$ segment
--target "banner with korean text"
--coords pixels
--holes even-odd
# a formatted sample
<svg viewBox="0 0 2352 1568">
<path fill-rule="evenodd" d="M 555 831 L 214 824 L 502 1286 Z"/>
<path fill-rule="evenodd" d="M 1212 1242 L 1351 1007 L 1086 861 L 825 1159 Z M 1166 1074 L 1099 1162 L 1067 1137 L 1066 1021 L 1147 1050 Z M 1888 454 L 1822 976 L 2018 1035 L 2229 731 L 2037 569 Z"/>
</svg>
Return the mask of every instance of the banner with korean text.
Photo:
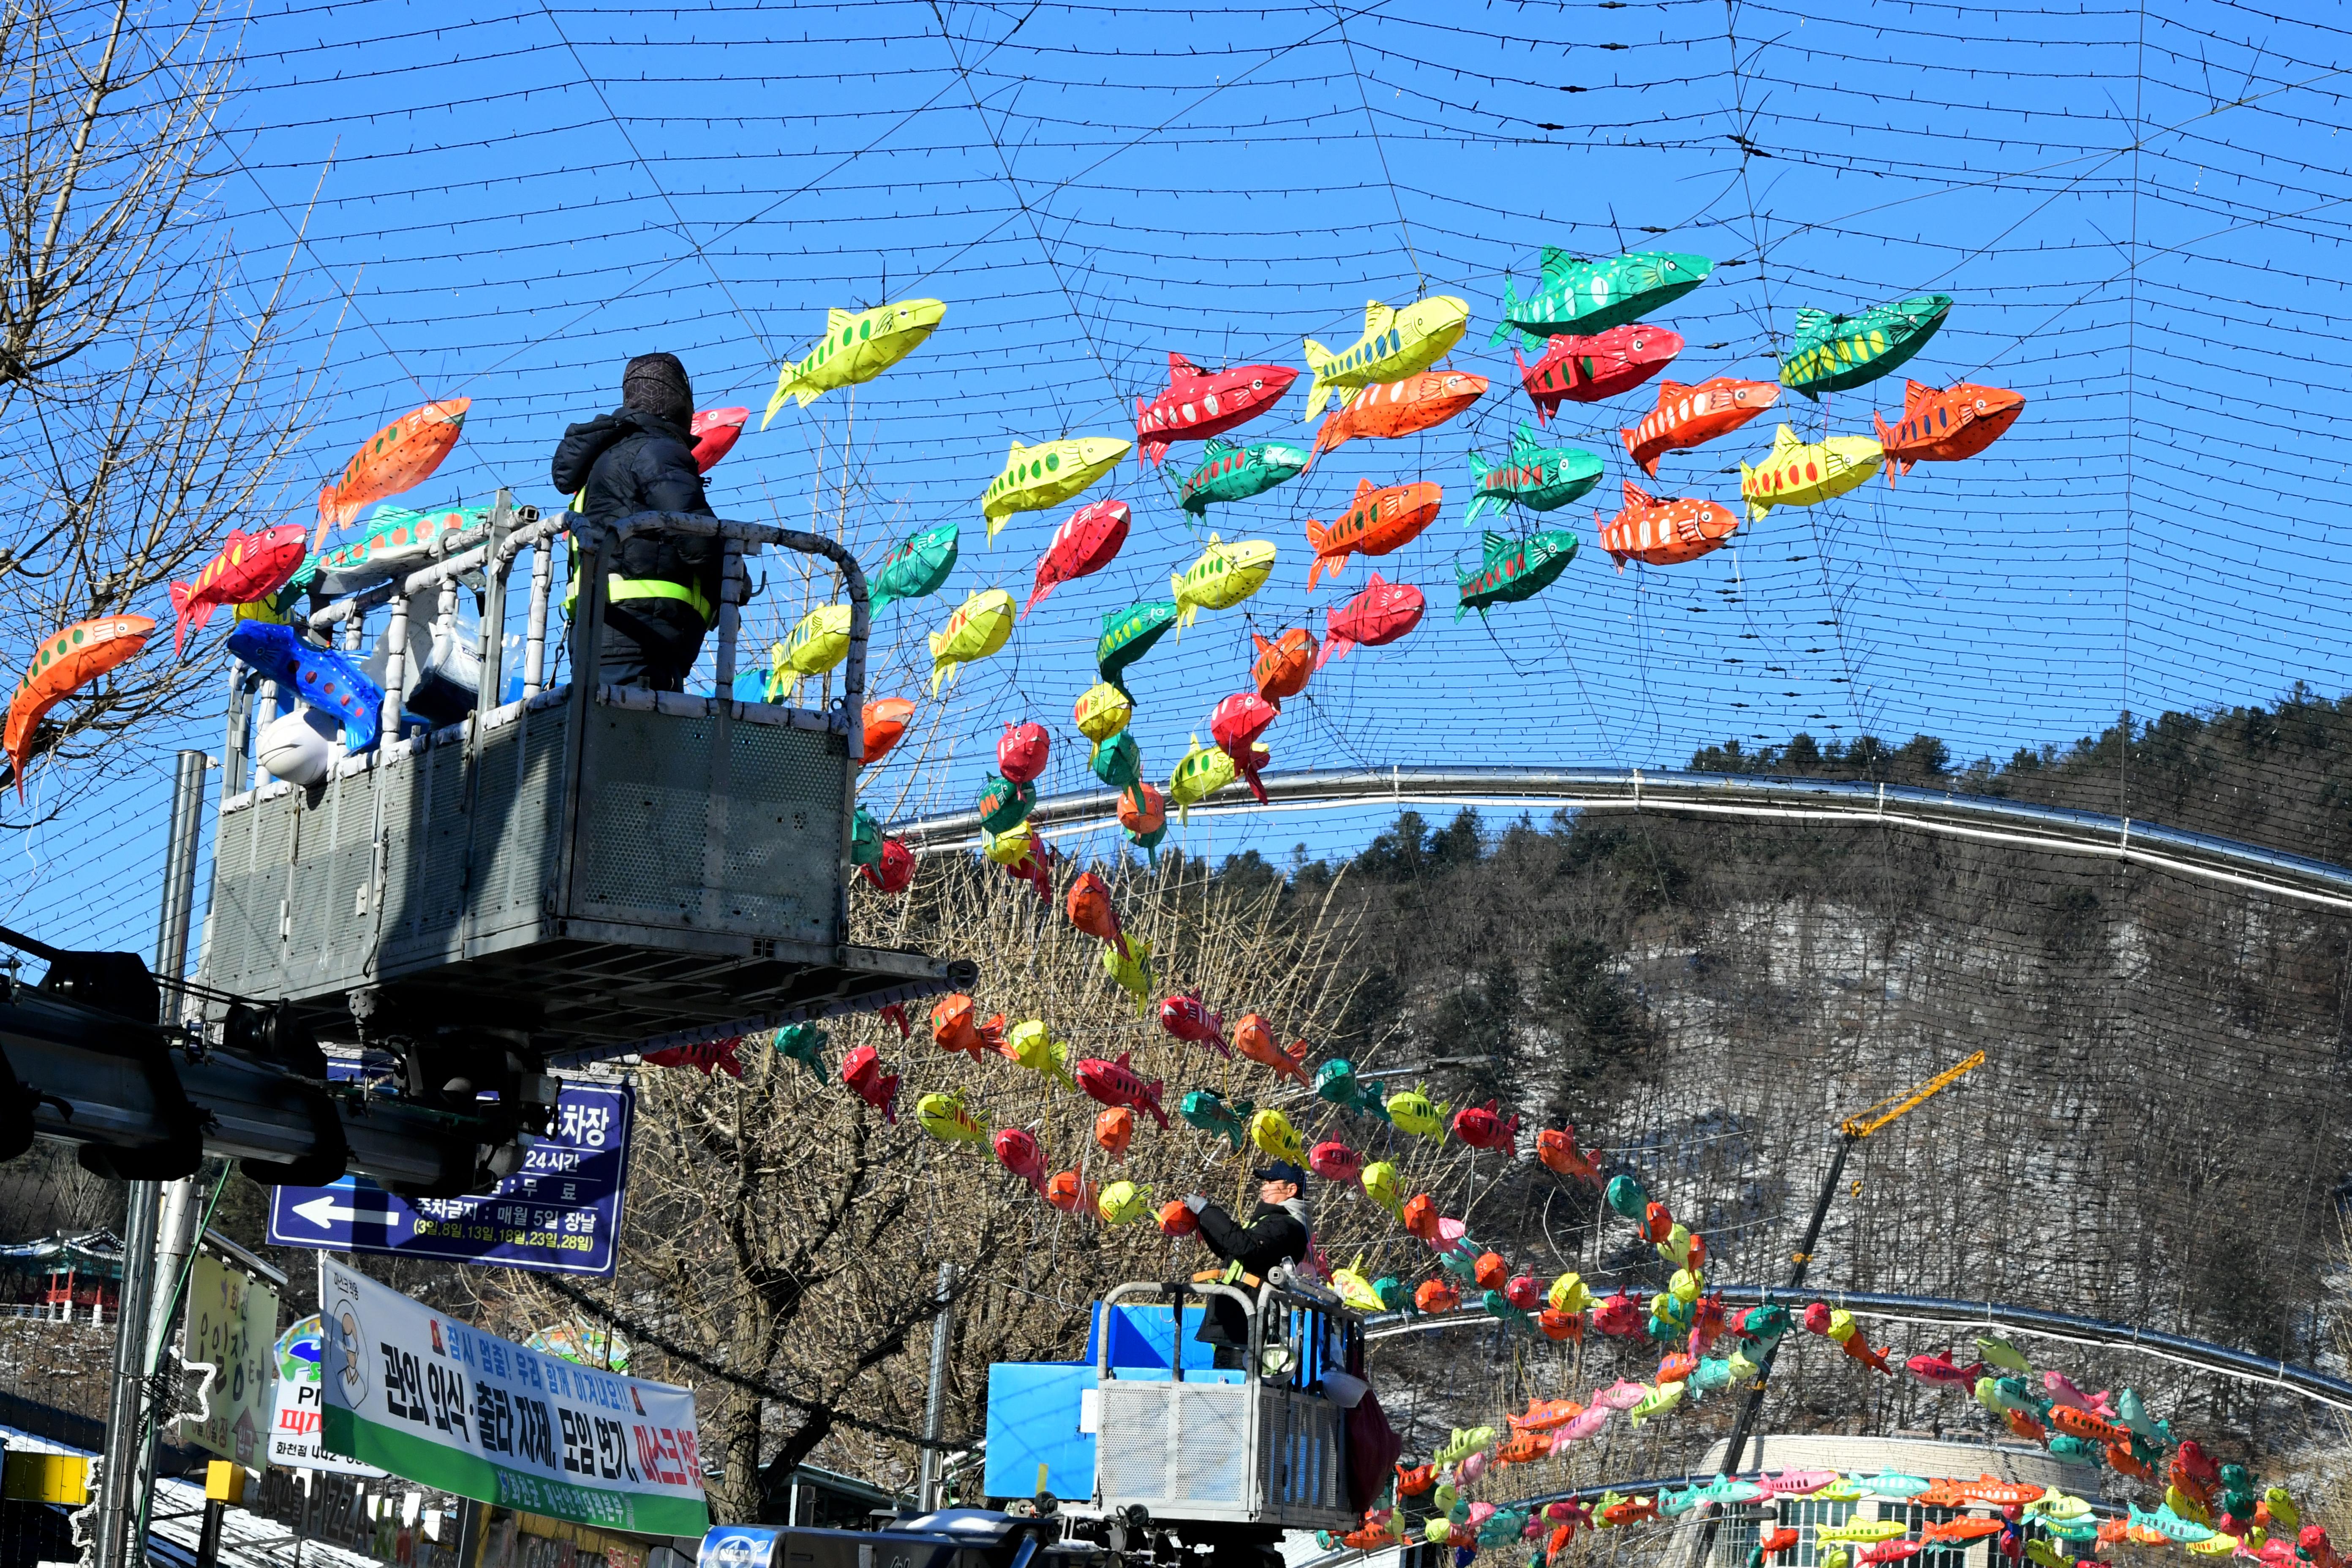
<svg viewBox="0 0 2352 1568">
<path fill-rule="evenodd" d="M 427 1487 L 522 1510 L 607 1529 L 677 1536 L 700 1536 L 708 1528 L 692 1394 L 686 1390 L 575 1364 L 489 1334 L 442 1315 L 323 1256 L 319 1266 L 322 1331 L 322 1446 L 326 1451 L 375 1466 Z"/>
</svg>

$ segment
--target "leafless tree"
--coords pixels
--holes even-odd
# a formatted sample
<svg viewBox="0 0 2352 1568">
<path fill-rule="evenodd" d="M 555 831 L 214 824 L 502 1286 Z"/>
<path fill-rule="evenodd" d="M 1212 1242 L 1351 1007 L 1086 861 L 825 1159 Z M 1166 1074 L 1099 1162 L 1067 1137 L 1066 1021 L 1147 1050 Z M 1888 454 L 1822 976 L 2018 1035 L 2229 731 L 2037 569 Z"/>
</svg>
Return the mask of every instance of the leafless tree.
<svg viewBox="0 0 2352 1568">
<path fill-rule="evenodd" d="M 173 13 L 123 0 L 95 7 L 46 0 L 7 0 L 0 8 L 0 121 L 11 126 L 0 186 L 0 648 L 28 650 L 60 624 L 131 610 L 169 620 L 163 585 L 194 569 L 230 527 L 271 522 L 284 466 L 302 435 L 314 379 L 280 363 L 293 252 L 274 276 L 250 277 L 219 214 L 219 184 L 236 163 L 219 119 L 236 66 L 237 23 L 212 0 Z M 205 668 L 151 652 L 49 716 L 36 737 L 35 754 L 69 760 L 103 759 L 121 737 L 190 710 L 209 683 Z M 41 804 L 53 816 L 74 792 L 71 784 Z M 68 775 L 84 784 L 104 773 L 103 765 Z"/>
</svg>

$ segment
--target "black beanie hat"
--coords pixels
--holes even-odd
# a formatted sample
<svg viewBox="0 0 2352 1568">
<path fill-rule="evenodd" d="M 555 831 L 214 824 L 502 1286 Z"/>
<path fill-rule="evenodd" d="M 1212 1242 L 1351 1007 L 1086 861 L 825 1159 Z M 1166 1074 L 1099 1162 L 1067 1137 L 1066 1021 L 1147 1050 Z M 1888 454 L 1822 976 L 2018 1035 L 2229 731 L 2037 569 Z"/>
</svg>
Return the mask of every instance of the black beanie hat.
<svg viewBox="0 0 2352 1568">
<path fill-rule="evenodd" d="M 680 359 L 667 353 L 655 353 L 633 357 L 625 366 L 622 388 L 624 406 L 656 416 L 684 431 L 689 427 L 694 411 L 691 384 Z"/>
</svg>

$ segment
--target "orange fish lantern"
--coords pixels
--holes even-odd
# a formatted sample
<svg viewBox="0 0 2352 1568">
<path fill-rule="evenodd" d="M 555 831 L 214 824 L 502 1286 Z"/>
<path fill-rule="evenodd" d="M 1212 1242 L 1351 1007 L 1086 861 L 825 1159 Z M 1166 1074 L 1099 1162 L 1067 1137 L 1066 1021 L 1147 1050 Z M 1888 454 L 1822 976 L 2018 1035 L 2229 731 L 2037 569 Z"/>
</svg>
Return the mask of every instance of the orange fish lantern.
<svg viewBox="0 0 2352 1568">
<path fill-rule="evenodd" d="M 193 584 L 172 583 L 167 593 L 175 616 L 174 653 L 183 652 L 189 629 L 202 630 L 218 605 L 249 604 L 264 598 L 284 585 L 301 564 L 306 552 L 308 531 L 303 524 L 281 524 L 250 534 L 232 530 L 221 552 L 204 566 Z"/>
<path fill-rule="evenodd" d="M 1090 1184 L 1083 1183 L 1076 1170 L 1067 1170 L 1053 1175 L 1046 1183 L 1043 1195 L 1051 1206 L 1066 1213 L 1090 1212 L 1093 1206 Z"/>
<path fill-rule="evenodd" d="M 1460 1305 L 1460 1291 L 1444 1280 L 1431 1279 L 1423 1282 L 1415 1291 L 1415 1307 L 1422 1313 L 1435 1313 L 1454 1310 Z"/>
<path fill-rule="evenodd" d="M 1592 1156 L 1578 1147 L 1574 1127 L 1570 1125 L 1559 1129 L 1545 1129 L 1538 1134 L 1536 1150 L 1538 1160 L 1548 1168 L 1561 1175 L 1575 1176 L 1600 1184 L 1601 1178 Z"/>
<path fill-rule="evenodd" d="M 1531 1396 L 1526 1415 L 1512 1415 L 1508 1416 L 1509 1425 L 1517 1431 L 1550 1431 L 1565 1426 L 1584 1411 L 1584 1405 L 1572 1400 L 1561 1399 L 1544 1400 Z"/>
<path fill-rule="evenodd" d="M 970 995 L 957 992 L 941 999 L 933 1008 L 930 1016 L 935 1043 L 945 1052 L 968 1054 L 976 1063 L 986 1054 L 1000 1054 L 1004 1042 L 1005 1020 L 1002 1014 L 993 1015 L 984 1022 L 977 1021 L 976 1005 Z"/>
<path fill-rule="evenodd" d="M 1508 1279 L 1508 1263 L 1498 1254 L 1490 1251 L 1482 1254 L 1473 1262 L 1473 1279 L 1483 1289 L 1501 1291 Z"/>
<path fill-rule="evenodd" d="M 1598 541 L 1622 573 L 1628 559 L 1653 565 L 1680 564 L 1698 558 L 1727 544 L 1738 528 L 1738 516 L 1718 503 L 1696 496 L 1661 500 L 1626 479 L 1622 487 L 1622 508 L 1613 520 L 1602 524 L 1598 510 L 1594 515 Z"/>
<path fill-rule="evenodd" d="M 707 473 L 733 448 L 742 432 L 750 411 L 745 407 L 727 407 L 696 412 L 693 416 L 688 428 L 694 443 L 690 454 L 699 474 Z"/>
<path fill-rule="evenodd" d="M 1118 819 L 1130 840 L 1151 855 L 1156 864 L 1156 848 L 1167 832 L 1165 799 L 1156 784 L 1147 781 L 1140 782 L 1121 793 L 1117 811 Z"/>
<path fill-rule="evenodd" d="M 1874 410 L 1874 420 L 1885 457 L 1889 486 L 1917 461 L 1958 461 L 1980 453 L 2016 422 L 2027 400 L 2013 390 L 1961 383 L 1942 391 L 1906 380 L 1904 413 L 1900 422 L 1892 426 Z"/>
<path fill-rule="evenodd" d="M 1234 763 L 1235 773 L 1241 776 L 1257 803 L 1269 804 L 1269 798 L 1258 775 L 1270 761 L 1269 750 L 1256 742 L 1279 715 L 1279 710 L 1255 692 L 1235 692 L 1222 700 L 1212 713 L 1211 727 L 1213 741 Z"/>
<path fill-rule="evenodd" d="M 904 893 L 911 885 L 915 869 L 915 856 L 902 841 L 887 838 L 883 843 L 880 857 L 876 862 L 859 867 L 860 874 L 880 891 L 894 896 Z"/>
<path fill-rule="evenodd" d="M 1454 371 L 1425 371 L 1396 382 L 1375 384 L 1356 394 L 1345 406 L 1327 417 L 1318 430 L 1313 450 L 1316 457 L 1354 438 L 1395 438 L 1429 429 L 1454 416 L 1486 393 L 1489 384 L 1486 377 Z"/>
<path fill-rule="evenodd" d="M 1435 1465 L 1425 1464 L 1409 1468 L 1401 1465 L 1396 1466 L 1397 1483 L 1396 1489 L 1399 1497 L 1412 1497 L 1423 1495 L 1431 1491 L 1436 1484 Z"/>
<path fill-rule="evenodd" d="M 1534 1315 L 1538 1328 L 1549 1340 L 1558 1342 L 1581 1339 L 1586 1319 L 1581 1313 L 1572 1313 L 1547 1307 Z"/>
<path fill-rule="evenodd" d="M 1287 1053 L 1278 1044 L 1269 1023 L 1261 1016 L 1252 1012 L 1242 1016 L 1235 1025 L 1233 1044 L 1243 1056 L 1282 1075 L 1292 1077 L 1304 1088 L 1312 1085 L 1302 1066 L 1309 1051 L 1305 1040 L 1297 1041 Z"/>
<path fill-rule="evenodd" d="M 1717 377 L 1693 387 L 1668 381 L 1659 384 L 1657 407 L 1634 428 L 1620 430 L 1630 457 L 1649 475 L 1655 476 L 1657 461 L 1665 452 L 1693 449 L 1736 429 L 1774 405 L 1781 389 L 1777 382 L 1744 381 L 1729 377 Z"/>
<path fill-rule="evenodd" d="M 1685 1352 L 1673 1352 L 1662 1359 L 1654 1380 L 1657 1384 L 1685 1382 L 1696 1369 L 1697 1358 Z"/>
<path fill-rule="evenodd" d="M 861 765 L 869 765 L 879 762 L 901 739 L 914 710 L 914 704 L 910 700 L 894 697 L 870 700 L 862 704 L 863 747 Z"/>
<path fill-rule="evenodd" d="M 1360 480 L 1348 510 L 1328 528 L 1310 519 L 1304 528 L 1312 552 L 1307 584 L 1311 590 L 1324 574 L 1338 575 L 1349 554 L 1387 555 L 1409 542 L 1434 521 L 1442 506 L 1443 488 L 1428 481 L 1378 489 L 1368 479 Z M 1351 640 L 1365 643 L 1370 639 L 1356 637 Z"/>
<path fill-rule="evenodd" d="M 1117 949 L 1123 958 L 1131 952 L 1119 923 L 1108 886 L 1090 868 L 1074 881 L 1066 900 L 1066 913 L 1073 927 Z"/>
<path fill-rule="evenodd" d="M 157 625 L 151 617 L 121 614 L 74 623 L 51 635 L 39 646 L 8 707 L 5 731 L 5 750 L 12 765 L 20 800 L 24 798 L 26 778 L 39 723 L 57 704 L 85 685 L 121 666 L 141 652 Z"/>
<path fill-rule="evenodd" d="M 1408 1233 L 1428 1244 L 1435 1245 L 1440 1236 L 1440 1215 L 1433 1198 L 1426 1193 L 1414 1195 L 1405 1203 L 1400 1215 L 1402 1223 Z"/>
<path fill-rule="evenodd" d="M 2155 1473 L 2152 1466 L 2134 1454 L 2128 1442 L 2114 1442 L 2105 1446 L 2105 1454 L 2109 1466 L 2118 1473 L 2137 1479 L 2152 1480 Z"/>
<path fill-rule="evenodd" d="M 1199 1229 L 1198 1218 L 1182 1200 L 1170 1200 L 1157 1210 L 1156 1222 L 1162 1234 L 1174 1238 L 1196 1234 Z"/>
<path fill-rule="evenodd" d="M 1554 1439 L 1549 1432 L 1530 1431 L 1521 1433 L 1504 1442 L 1495 1451 L 1495 1461 L 1498 1466 L 1531 1463 L 1549 1456 Z"/>
<path fill-rule="evenodd" d="M 1097 1117 L 1094 1132 L 1095 1142 L 1116 1162 L 1121 1162 L 1134 1136 L 1135 1125 L 1132 1110 L 1125 1107 L 1113 1107 L 1105 1110 Z"/>
<path fill-rule="evenodd" d="M 1644 1238 L 1654 1243 L 1665 1240 L 1672 1232 L 1675 1221 L 1667 1205 L 1654 1200 L 1648 1204 L 1645 1212 Z"/>
<path fill-rule="evenodd" d="M 330 529 L 349 525 L 366 506 L 406 490 L 430 478 L 457 442 L 471 399 L 461 397 L 425 404 L 379 431 L 351 458 L 338 481 L 322 488 L 319 501 L 320 544 Z"/>
<path fill-rule="evenodd" d="M 1284 699 L 1297 695 L 1304 689 L 1317 666 L 1318 647 L 1315 636 L 1304 627 L 1293 627 L 1284 630 L 1276 640 L 1270 642 L 1261 635 L 1252 633 L 1256 654 L 1252 675 L 1261 698 L 1278 711 Z"/>
<path fill-rule="evenodd" d="M 1050 746 L 1050 737 L 1043 726 L 1033 721 L 1017 722 L 1008 721 L 997 746 L 998 772 L 1009 782 L 1015 784 L 1032 783 L 1045 770 Z"/>
</svg>

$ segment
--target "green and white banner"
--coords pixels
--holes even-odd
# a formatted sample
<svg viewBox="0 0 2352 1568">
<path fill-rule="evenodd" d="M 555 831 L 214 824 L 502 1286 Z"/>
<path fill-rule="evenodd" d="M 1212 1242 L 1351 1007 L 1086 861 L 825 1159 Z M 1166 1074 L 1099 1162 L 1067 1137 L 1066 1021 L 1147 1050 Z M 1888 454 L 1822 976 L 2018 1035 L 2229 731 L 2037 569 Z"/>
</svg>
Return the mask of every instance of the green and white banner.
<svg viewBox="0 0 2352 1568">
<path fill-rule="evenodd" d="M 691 1392 L 576 1364 L 450 1320 L 323 1256 L 320 1264 L 322 1340 L 322 1446 L 326 1451 L 375 1466 L 425 1486 L 496 1504 L 602 1528 L 677 1536 L 699 1536 L 709 1528 Z"/>
</svg>

